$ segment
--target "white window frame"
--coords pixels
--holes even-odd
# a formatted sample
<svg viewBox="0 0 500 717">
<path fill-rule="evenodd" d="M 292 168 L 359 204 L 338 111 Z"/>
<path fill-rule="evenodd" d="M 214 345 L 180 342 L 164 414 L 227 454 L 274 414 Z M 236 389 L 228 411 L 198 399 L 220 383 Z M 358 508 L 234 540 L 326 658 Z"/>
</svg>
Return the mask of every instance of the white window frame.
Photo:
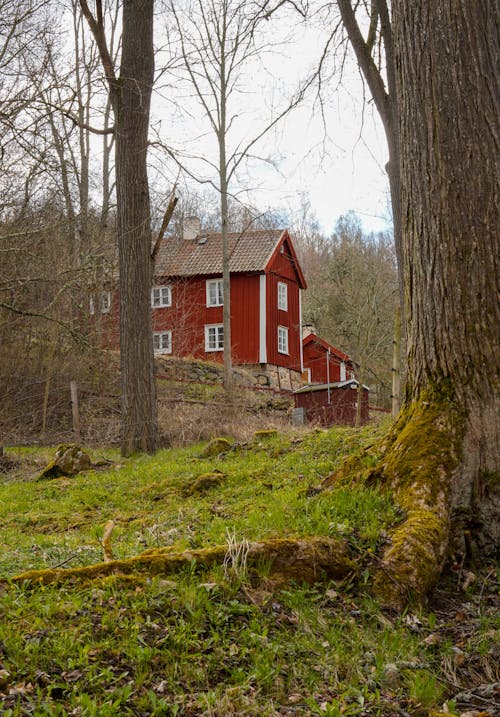
<svg viewBox="0 0 500 717">
<path fill-rule="evenodd" d="M 170 285 L 160 285 L 156 286 L 153 286 L 151 290 L 151 307 L 154 309 L 159 308 L 170 307 L 172 304 L 172 291 Z"/>
<path fill-rule="evenodd" d="M 110 312 L 111 308 L 111 291 L 102 291 L 97 294 L 97 296 L 91 295 L 89 299 L 89 311 L 91 315 L 94 315 L 96 310 L 96 300 L 97 298 L 101 313 L 105 314 Z"/>
<path fill-rule="evenodd" d="M 103 291 L 100 295 L 100 299 L 101 313 L 109 313 L 111 309 L 111 291 Z"/>
<path fill-rule="evenodd" d="M 283 354 L 289 355 L 289 344 L 288 337 L 289 331 L 287 327 L 281 326 L 280 325 L 277 327 L 278 345 L 278 353 Z"/>
<path fill-rule="evenodd" d="M 223 306 L 223 279 L 217 279 L 213 280 L 206 280 L 206 307 L 212 307 Z"/>
<path fill-rule="evenodd" d="M 224 351 L 224 329 L 223 324 L 211 324 L 209 325 L 205 325 L 205 352 Z"/>
<path fill-rule="evenodd" d="M 277 296 L 278 305 L 278 309 L 284 311 L 288 311 L 288 285 L 283 282 L 278 282 L 277 286 L 278 298 Z"/>
<path fill-rule="evenodd" d="M 155 354 L 172 354 L 172 331 L 170 330 L 163 331 L 153 332 L 153 346 Z"/>
</svg>

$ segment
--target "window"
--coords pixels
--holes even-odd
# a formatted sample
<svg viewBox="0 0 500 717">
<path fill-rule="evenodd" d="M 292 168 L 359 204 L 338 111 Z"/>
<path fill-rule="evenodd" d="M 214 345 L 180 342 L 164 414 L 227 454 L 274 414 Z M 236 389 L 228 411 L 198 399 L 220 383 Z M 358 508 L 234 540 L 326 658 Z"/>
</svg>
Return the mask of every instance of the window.
<svg viewBox="0 0 500 717">
<path fill-rule="evenodd" d="M 289 310 L 288 309 L 287 290 L 288 289 L 287 284 L 278 281 L 278 309 L 285 311 Z"/>
<path fill-rule="evenodd" d="M 278 326 L 278 352 L 284 354 L 289 354 L 288 347 L 288 329 L 282 326 Z"/>
<path fill-rule="evenodd" d="M 207 307 L 216 306 L 223 306 L 223 279 L 218 279 L 216 280 L 207 280 L 206 285 L 206 291 Z"/>
<path fill-rule="evenodd" d="M 216 325 L 205 325 L 205 351 L 219 351 L 223 350 L 224 346 L 224 331 L 223 324 Z"/>
<path fill-rule="evenodd" d="M 105 292 L 101 292 L 101 297 L 100 295 L 101 303 L 101 312 L 104 313 L 109 313 L 111 306 L 111 293 L 106 291 Z"/>
<path fill-rule="evenodd" d="M 153 345 L 155 354 L 172 354 L 172 332 L 170 331 L 156 332 L 153 333 Z"/>
<path fill-rule="evenodd" d="M 107 291 L 103 291 L 96 295 L 98 296 L 91 295 L 89 301 L 89 310 L 91 315 L 95 315 L 96 299 L 101 312 L 102 313 L 109 313 L 111 306 L 111 292 Z"/>
<path fill-rule="evenodd" d="M 172 302 L 172 294 L 170 286 L 156 286 L 151 289 L 151 304 L 152 308 L 156 308 L 167 307 L 171 306 Z"/>
</svg>

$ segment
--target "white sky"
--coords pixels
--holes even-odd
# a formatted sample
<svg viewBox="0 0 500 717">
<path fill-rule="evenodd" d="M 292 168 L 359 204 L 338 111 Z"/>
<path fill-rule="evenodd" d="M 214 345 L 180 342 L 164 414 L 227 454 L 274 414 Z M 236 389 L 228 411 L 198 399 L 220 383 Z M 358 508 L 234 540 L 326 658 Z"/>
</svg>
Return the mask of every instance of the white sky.
<svg viewBox="0 0 500 717">
<path fill-rule="evenodd" d="M 241 198 L 264 212 L 268 209 L 296 210 L 306 194 L 323 231 L 330 233 L 340 215 L 352 210 L 358 213 L 366 231 L 382 231 L 390 227 L 389 190 L 384 166 L 387 160 L 385 136 L 373 102 L 363 103 L 363 89 L 356 63 L 351 56 L 344 65 L 341 87 L 335 89 L 339 74 L 325 87 L 323 112 L 325 124 L 313 95 L 274 129 L 259 146 L 257 154 L 273 161 L 252 161 L 239 178 L 239 186 L 233 185 L 232 190 L 249 190 Z M 255 134 L 271 104 L 281 106 L 288 91 L 317 66 L 326 36 L 326 29 L 306 29 L 300 24 L 290 28 L 290 15 L 285 15 L 286 22 L 268 22 L 271 41 L 283 41 L 248 71 L 238 101 L 235 141 Z M 157 135 L 171 147 L 187 149 L 191 154 L 201 154 L 213 161 L 217 162 L 217 148 L 206 119 L 189 91 L 166 73 L 153 92 L 151 140 Z M 150 153 L 152 179 L 167 191 L 177 176 L 177 169 L 170 159 Z M 156 26 L 158 45 L 165 43 L 159 15 Z M 189 165 L 195 173 L 199 173 L 201 164 L 191 159 Z M 161 55 L 156 62 L 157 69 L 161 69 Z M 276 89 L 276 77 L 282 90 Z"/>
<path fill-rule="evenodd" d="M 309 197 L 312 209 L 325 232 L 331 232 L 339 216 L 352 209 L 358 213 L 367 231 L 386 230 L 390 224 L 387 177 L 384 168 L 388 156 L 383 129 L 373 103 L 363 104 L 363 88 L 355 62 L 351 59 L 344 64 L 341 88 L 334 90 L 334 79 L 324 91 L 323 117 L 313 95 L 266 136 L 265 142 L 260 142 L 255 154 L 273 161 L 252 160 L 238 177 L 239 185 L 233 183 L 232 190 L 243 189 L 248 190 L 243 198 L 262 209 L 297 209 L 304 193 Z M 268 23 L 273 42 L 281 38 L 282 44 L 263 56 L 247 69 L 246 77 L 242 81 L 242 91 L 236 97 L 234 114 L 238 115 L 229 142 L 230 146 L 254 136 L 272 114 L 272 107 L 282 107 L 288 92 L 317 65 L 326 33 L 316 29 L 305 30 L 300 24 L 294 28 L 284 27 L 282 38 L 275 37 L 281 24 Z M 167 93 L 158 88 L 154 100 L 153 117 L 160 135 L 170 145 L 217 162 L 217 146 L 208 124 L 190 89 L 184 88 L 177 80 Z M 194 159 L 185 160 L 195 174 L 206 172 L 208 166 Z M 161 95 L 176 99 L 177 104 L 161 101 Z"/>
</svg>

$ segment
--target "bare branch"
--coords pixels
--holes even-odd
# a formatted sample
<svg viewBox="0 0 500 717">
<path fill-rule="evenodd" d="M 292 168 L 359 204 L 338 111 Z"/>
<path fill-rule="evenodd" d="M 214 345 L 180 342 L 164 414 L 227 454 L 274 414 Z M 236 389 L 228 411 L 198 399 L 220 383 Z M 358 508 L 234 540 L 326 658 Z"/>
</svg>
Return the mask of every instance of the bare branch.
<svg viewBox="0 0 500 717">
<path fill-rule="evenodd" d="M 176 182 L 173 187 L 167 207 L 165 211 L 161 226 L 157 236 L 151 256 L 151 260 L 153 265 L 153 277 L 154 275 L 154 268 L 157 256 L 161 246 L 161 242 L 172 217 L 173 213 L 178 202 L 178 197 L 175 196 L 177 186 Z"/>
</svg>

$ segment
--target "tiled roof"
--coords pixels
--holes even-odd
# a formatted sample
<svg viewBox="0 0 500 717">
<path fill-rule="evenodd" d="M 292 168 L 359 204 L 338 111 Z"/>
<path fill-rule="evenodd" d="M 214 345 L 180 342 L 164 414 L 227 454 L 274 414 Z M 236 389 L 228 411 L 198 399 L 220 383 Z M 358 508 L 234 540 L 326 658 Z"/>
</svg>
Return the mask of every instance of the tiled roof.
<svg viewBox="0 0 500 717">
<path fill-rule="evenodd" d="M 202 234 L 195 239 L 191 240 L 172 238 L 164 238 L 156 260 L 155 275 L 159 277 L 168 276 L 176 277 L 203 275 L 222 275 L 222 234 L 216 234 Z M 230 272 L 234 273 L 247 272 L 263 272 L 285 231 L 280 229 L 250 231 L 243 233 L 229 233 L 228 238 L 230 254 Z"/>
</svg>

